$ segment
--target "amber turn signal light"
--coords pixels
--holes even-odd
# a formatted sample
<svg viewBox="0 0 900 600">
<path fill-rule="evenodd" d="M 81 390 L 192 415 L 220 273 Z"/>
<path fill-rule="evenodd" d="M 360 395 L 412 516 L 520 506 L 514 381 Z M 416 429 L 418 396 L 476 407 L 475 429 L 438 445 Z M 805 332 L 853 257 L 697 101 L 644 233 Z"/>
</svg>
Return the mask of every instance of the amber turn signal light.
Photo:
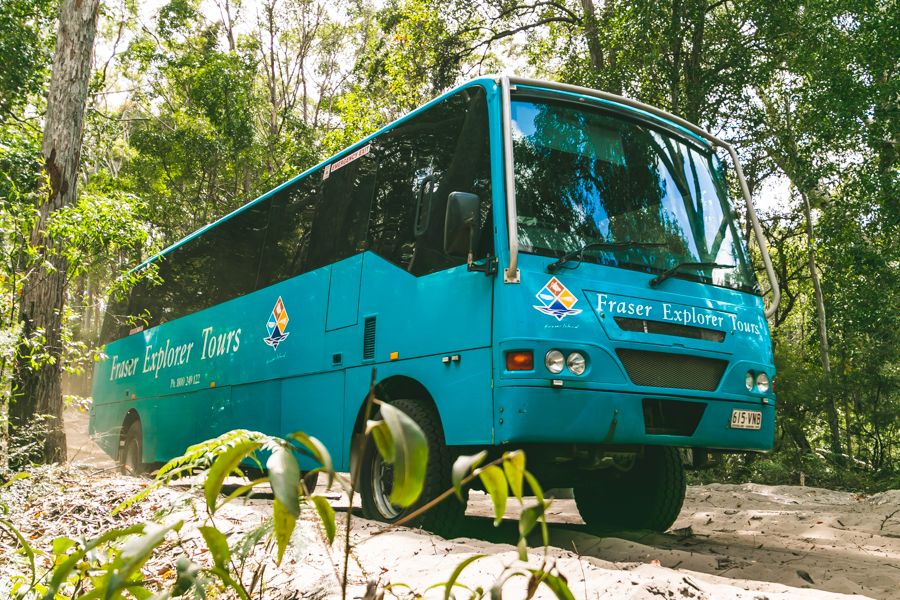
<svg viewBox="0 0 900 600">
<path fill-rule="evenodd" d="M 534 365 L 533 352 L 530 350 L 522 350 L 518 351 L 511 351 L 506 353 L 506 369 L 509 371 L 530 371 L 534 369 Z"/>
</svg>

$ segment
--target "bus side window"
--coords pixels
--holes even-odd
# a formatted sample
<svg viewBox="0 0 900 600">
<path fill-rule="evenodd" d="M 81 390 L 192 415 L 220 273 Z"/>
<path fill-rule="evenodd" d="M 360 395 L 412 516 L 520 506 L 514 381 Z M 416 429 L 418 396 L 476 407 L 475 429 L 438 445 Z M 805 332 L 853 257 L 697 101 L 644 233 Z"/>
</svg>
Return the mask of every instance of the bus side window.
<svg viewBox="0 0 900 600">
<path fill-rule="evenodd" d="M 480 259 L 493 251 L 492 245 L 493 237 L 489 222 L 491 202 L 490 171 L 487 107 L 483 89 L 479 87 L 471 87 L 449 99 L 447 109 L 436 130 L 433 162 L 440 176 L 432 200 L 430 225 L 417 242 L 417 257 L 412 272 L 420 276 L 465 263 L 464 257 L 450 256 L 444 253 L 443 244 L 445 215 L 448 196 L 453 192 L 467 192 L 477 194 L 481 200 L 481 239 L 474 240 L 475 260 Z"/>
<path fill-rule="evenodd" d="M 367 234 L 367 248 L 400 267 L 406 269 L 412 257 L 415 241 L 414 237 L 415 201 L 414 185 L 415 181 L 414 141 L 401 126 L 383 134 L 373 142 L 378 163 L 378 180 L 375 188 Z"/>
<path fill-rule="evenodd" d="M 375 142 L 379 171 L 368 231 L 368 248 L 418 277 L 464 263 L 465 258 L 446 255 L 443 250 L 443 233 L 447 196 L 454 191 L 477 193 L 482 200 L 482 219 L 489 222 L 490 196 L 490 166 L 489 162 L 487 108 L 483 89 L 476 86 L 461 91 L 382 135 Z M 488 230 L 481 240 L 476 240 L 476 258 L 482 258 L 490 249 L 492 238 L 490 227 L 483 228 Z"/>
<path fill-rule="evenodd" d="M 269 286 L 304 272 L 307 254 L 309 249 L 312 225 L 318 202 L 319 192 L 315 179 L 321 176 L 314 173 L 282 189 L 270 198 L 271 206 L 268 231 L 262 250 L 262 255 L 256 289 Z"/>
<path fill-rule="evenodd" d="M 208 307 L 255 291 L 263 244 L 266 238 L 269 219 L 270 201 L 267 199 L 250 206 L 208 231 L 205 235 L 208 240 L 208 252 L 213 256 L 206 268 L 209 273 L 206 277 L 211 289 L 206 299 Z M 205 280 L 200 276 L 199 281 Z"/>
<path fill-rule="evenodd" d="M 155 285 L 153 281 L 143 280 L 135 286 L 128 311 L 148 328 L 207 308 L 253 291 L 259 266 L 261 245 L 266 233 L 269 205 L 265 201 L 250 206 L 201 235 L 190 239 L 158 259 L 158 278 L 162 280 L 163 285 Z"/>
<path fill-rule="evenodd" d="M 100 343 L 105 344 L 120 338 L 125 337 L 128 333 L 136 324 L 131 324 L 129 307 L 131 299 L 134 295 L 134 287 L 131 292 L 121 296 L 113 295 L 109 298 L 109 302 L 104 312 L 104 319 L 101 327 L 100 338 Z"/>
<path fill-rule="evenodd" d="M 329 174 L 321 183 L 322 193 L 313 224 L 309 250 L 304 270 L 312 270 L 352 256 L 364 250 L 370 209 L 375 184 L 377 164 L 370 154 L 356 159 Z M 318 173 L 310 177 L 322 177 Z"/>
</svg>

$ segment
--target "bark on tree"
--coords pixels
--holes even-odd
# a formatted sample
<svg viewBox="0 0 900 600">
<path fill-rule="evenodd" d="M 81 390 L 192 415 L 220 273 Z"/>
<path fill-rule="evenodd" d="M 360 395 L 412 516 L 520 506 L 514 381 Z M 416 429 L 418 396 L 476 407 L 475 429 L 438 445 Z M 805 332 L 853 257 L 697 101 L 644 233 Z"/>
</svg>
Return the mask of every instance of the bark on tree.
<svg viewBox="0 0 900 600">
<path fill-rule="evenodd" d="M 674 114 L 680 114 L 682 109 L 681 102 L 681 79 L 683 46 L 682 41 L 682 30 L 683 4 L 681 0 L 673 0 L 672 4 L 669 34 L 671 63 L 669 78 L 670 111 Z"/>
<path fill-rule="evenodd" d="M 840 430 L 839 421 L 832 390 L 831 364 L 827 330 L 826 312 L 823 293 L 815 257 L 815 240 L 810 202 L 807 194 L 800 191 L 804 201 L 804 210 L 807 228 L 808 264 L 816 305 L 821 358 L 825 386 L 826 404 L 826 410 L 833 453 L 839 458 L 843 453 L 840 440 Z"/>
<path fill-rule="evenodd" d="M 10 410 L 10 423 L 13 429 L 28 427 L 36 416 L 47 414 L 49 429 L 41 458 L 47 462 L 65 460 L 66 442 L 62 419 L 63 402 L 61 393 L 62 321 L 67 279 L 67 262 L 54 241 L 47 235 L 47 226 L 55 212 L 75 201 L 84 116 L 92 63 L 94 42 L 97 24 L 99 0 L 63 0 L 60 9 L 56 45 L 47 102 L 42 150 L 48 187 L 47 197 L 41 206 L 29 241 L 37 252 L 35 267 L 23 286 L 20 314 L 23 324 L 23 340 L 40 338 L 46 356 L 32 365 L 28 343 L 20 344 L 13 386 L 13 403 Z"/>
<path fill-rule="evenodd" d="M 605 65 L 602 46 L 600 42 L 596 13 L 593 0 L 581 0 L 582 7 L 584 14 L 584 30 L 589 52 L 591 66 L 594 70 L 599 71 L 603 69 Z"/>
</svg>

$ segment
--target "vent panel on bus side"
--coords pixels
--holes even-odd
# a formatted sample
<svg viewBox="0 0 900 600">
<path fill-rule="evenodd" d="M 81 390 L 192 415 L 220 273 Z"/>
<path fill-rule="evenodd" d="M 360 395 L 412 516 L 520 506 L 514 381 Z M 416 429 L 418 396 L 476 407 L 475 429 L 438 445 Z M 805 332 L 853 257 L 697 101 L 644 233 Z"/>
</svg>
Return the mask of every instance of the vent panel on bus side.
<svg viewBox="0 0 900 600">
<path fill-rule="evenodd" d="M 363 359 L 366 360 L 375 358 L 375 347 L 376 325 L 376 317 L 372 316 L 373 317 L 366 317 L 364 323 L 363 346 Z"/>
</svg>

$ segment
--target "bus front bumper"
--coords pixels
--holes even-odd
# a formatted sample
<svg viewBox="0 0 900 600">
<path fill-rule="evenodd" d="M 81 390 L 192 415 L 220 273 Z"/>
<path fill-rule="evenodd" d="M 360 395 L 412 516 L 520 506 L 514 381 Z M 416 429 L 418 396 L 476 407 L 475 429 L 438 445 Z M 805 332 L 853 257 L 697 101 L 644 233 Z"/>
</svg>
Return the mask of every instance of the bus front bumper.
<svg viewBox="0 0 900 600">
<path fill-rule="evenodd" d="M 614 445 L 659 445 L 737 450 L 768 451 L 773 446 L 775 409 L 774 404 L 757 401 L 740 401 L 657 394 L 525 386 L 502 386 L 495 389 L 494 437 L 497 444 L 538 443 L 568 443 Z M 759 412 L 759 429 L 744 429 L 731 426 L 734 411 Z"/>
</svg>

